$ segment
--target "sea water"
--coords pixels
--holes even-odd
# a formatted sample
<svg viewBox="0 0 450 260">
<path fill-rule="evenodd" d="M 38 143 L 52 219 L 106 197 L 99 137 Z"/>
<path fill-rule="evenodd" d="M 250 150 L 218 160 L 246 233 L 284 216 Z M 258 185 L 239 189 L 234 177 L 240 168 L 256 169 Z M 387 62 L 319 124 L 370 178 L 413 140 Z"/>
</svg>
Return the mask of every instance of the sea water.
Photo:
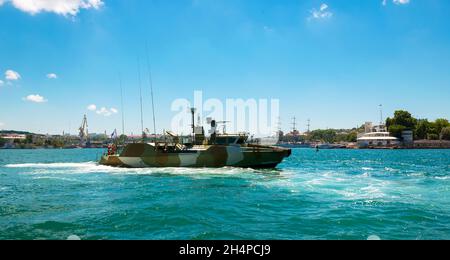
<svg viewBox="0 0 450 260">
<path fill-rule="evenodd" d="M 123 169 L 100 166 L 95 162 L 103 151 L 95 149 L 75 150 L 0 150 L 0 239 L 65 239 L 69 238 L 90 239 L 363 239 L 450 239 L 450 150 L 328 150 L 298 149 L 275 170 L 259 170 L 232 168 L 208 169 L 169 168 Z"/>
</svg>

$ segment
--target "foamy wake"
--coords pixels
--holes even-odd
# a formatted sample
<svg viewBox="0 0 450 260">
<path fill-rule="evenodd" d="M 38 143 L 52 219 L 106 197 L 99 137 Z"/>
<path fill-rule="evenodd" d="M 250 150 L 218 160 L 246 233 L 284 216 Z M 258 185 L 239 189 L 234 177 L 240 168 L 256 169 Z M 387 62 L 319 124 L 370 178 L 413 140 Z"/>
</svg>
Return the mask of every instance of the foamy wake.
<svg viewBox="0 0 450 260">
<path fill-rule="evenodd" d="M 227 167 L 221 168 L 138 168 L 134 169 L 130 168 L 118 168 L 100 165 L 95 162 L 84 162 L 82 163 L 38 163 L 16 164 L 10 164 L 3 166 L 6 168 L 12 168 L 28 170 L 32 173 L 41 174 L 64 173 L 68 174 L 72 173 L 76 174 L 89 173 L 99 173 L 122 174 L 144 174 L 142 175 L 156 174 L 191 175 L 233 175 L 245 173 L 257 173 L 257 170 Z"/>
<path fill-rule="evenodd" d="M 292 193 L 324 193 L 334 197 L 338 197 L 342 200 L 348 200 L 352 201 L 356 200 L 373 201 L 388 200 L 397 199 L 398 194 L 391 194 L 390 191 L 395 190 L 396 182 L 384 179 L 373 178 L 370 174 L 353 175 L 349 175 L 344 172 L 328 171 L 322 171 L 291 169 L 286 169 L 282 171 L 272 170 L 257 170 L 227 167 L 225 168 L 142 168 L 138 169 L 118 168 L 100 165 L 95 162 L 83 162 L 79 163 L 44 163 L 10 164 L 3 166 L 9 168 L 21 169 L 21 174 L 29 174 L 34 175 L 38 178 L 68 178 L 67 181 L 79 180 L 75 178 L 68 177 L 67 174 L 90 174 L 133 175 L 175 175 L 190 176 L 190 178 L 197 179 L 211 178 L 223 176 L 244 176 L 248 179 L 255 185 L 261 185 L 271 189 L 273 188 L 282 189 Z"/>
<path fill-rule="evenodd" d="M 356 175 L 350 175 L 344 172 L 334 171 L 319 171 L 300 169 L 289 172 L 283 172 L 281 178 L 274 178 L 269 182 L 262 183 L 257 179 L 255 184 L 263 185 L 269 188 L 283 188 L 294 194 L 308 194 L 312 196 L 317 193 L 326 194 L 333 198 L 337 198 L 344 201 L 364 201 L 366 202 L 392 200 L 397 198 L 389 192 L 396 184 L 388 180 L 374 178 L 369 175 L 364 174 Z"/>
<path fill-rule="evenodd" d="M 10 164 L 4 166 L 7 168 L 72 168 L 89 167 L 97 164 L 94 162 L 87 162 L 85 163 L 38 163 L 18 164 Z"/>
</svg>

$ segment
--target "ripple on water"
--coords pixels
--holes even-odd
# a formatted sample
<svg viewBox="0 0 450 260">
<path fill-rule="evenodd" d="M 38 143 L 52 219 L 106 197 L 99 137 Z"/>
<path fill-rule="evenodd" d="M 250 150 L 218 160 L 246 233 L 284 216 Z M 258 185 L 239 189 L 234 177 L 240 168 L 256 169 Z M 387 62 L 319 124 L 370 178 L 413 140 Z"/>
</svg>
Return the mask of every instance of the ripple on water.
<svg viewBox="0 0 450 260">
<path fill-rule="evenodd" d="M 230 168 L 212 169 L 168 168 L 130 169 L 113 168 L 99 165 L 93 161 L 98 151 L 93 150 L 59 151 L 40 151 L 12 152 L 0 151 L 4 166 L 0 166 L 0 238 L 65 239 L 72 235 L 85 239 L 305 239 L 366 239 L 373 234 L 383 239 L 450 238 L 450 192 L 449 187 L 450 155 L 449 151 L 322 151 L 298 150 L 276 170 L 257 170 Z"/>
</svg>

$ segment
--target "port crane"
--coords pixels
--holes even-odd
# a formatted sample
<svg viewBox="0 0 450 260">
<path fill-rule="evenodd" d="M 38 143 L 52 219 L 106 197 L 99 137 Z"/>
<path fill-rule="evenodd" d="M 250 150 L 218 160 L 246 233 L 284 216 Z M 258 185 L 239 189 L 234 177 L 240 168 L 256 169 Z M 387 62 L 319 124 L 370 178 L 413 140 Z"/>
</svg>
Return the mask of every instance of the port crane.
<svg viewBox="0 0 450 260">
<path fill-rule="evenodd" d="M 88 139 L 89 139 L 88 128 L 87 116 L 85 114 L 81 125 L 79 129 L 80 145 L 83 146 L 87 146 L 85 145 L 89 142 Z"/>
</svg>

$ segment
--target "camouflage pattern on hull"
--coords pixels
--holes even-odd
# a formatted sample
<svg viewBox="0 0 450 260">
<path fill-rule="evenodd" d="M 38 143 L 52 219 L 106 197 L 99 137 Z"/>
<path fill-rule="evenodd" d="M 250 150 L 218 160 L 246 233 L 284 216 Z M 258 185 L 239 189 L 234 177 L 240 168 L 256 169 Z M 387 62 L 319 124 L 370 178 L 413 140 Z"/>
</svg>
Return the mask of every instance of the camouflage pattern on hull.
<svg viewBox="0 0 450 260">
<path fill-rule="evenodd" d="M 103 156 L 99 164 L 117 167 L 142 168 L 151 167 L 196 167 L 215 168 L 228 166 L 232 167 L 253 168 L 275 168 L 285 158 L 291 156 L 291 150 L 287 149 L 272 147 L 253 145 L 247 145 L 243 146 L 237 145 L 205 145 L 195 146 L 186 150 L 174 152 L 167 152 L 161 149 L 156 150 L 154 145 L 144 143 L 128 144 L 120 155 Z"/>
</svg>

